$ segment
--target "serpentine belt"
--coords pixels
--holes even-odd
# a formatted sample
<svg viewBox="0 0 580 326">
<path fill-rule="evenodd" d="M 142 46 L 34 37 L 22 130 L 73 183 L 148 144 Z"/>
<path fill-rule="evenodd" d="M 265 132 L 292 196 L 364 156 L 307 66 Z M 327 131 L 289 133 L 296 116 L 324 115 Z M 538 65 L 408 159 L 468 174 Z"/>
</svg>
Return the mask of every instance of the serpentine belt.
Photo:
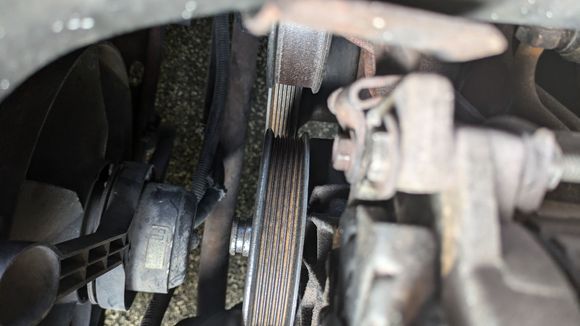
<svg viewBox="0 0 580 326">
<path fill-rule="evenodd" d="M 293 325 L 296 310 L 306 218 L 309 157 L 309 143 L 307 137 L 298 138 L 287 138 L 275 137 L 272 131 L 268 130 L 266 134 L 257 200 L 256 211 L 254 218 L 244 301 L 244 325 Z"/>
<path fill-rule="evenodd" d="M 282 23 L 272 31 L 269 41 L 269 74 L 268 104 L 266 130 L 255 213 L 253 221 L 243 312 L 245 325 L 293 325 L 297 306 L 304 239 L 305 233 L 309 170 L 309 141 L 307 135 L 297 139 L 301 95 L 304 88 L 316 93 L 322 83 L 324 64 L 329 50 L 331 37 L 328 33 L 320 32 L 289 23 Z"/>
</svg>

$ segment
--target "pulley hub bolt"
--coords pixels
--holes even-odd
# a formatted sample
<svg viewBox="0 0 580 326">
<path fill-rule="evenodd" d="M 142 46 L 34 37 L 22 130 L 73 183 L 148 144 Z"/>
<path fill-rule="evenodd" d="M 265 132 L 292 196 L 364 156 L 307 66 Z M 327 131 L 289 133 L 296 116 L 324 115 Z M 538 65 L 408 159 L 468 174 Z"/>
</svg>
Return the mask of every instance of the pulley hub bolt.
<svg viewBox="0 0 580 326">
<path fill-rule="evenodd" d="M 237 218 L 233 221 L 230 239 L 230 255 L 240 254 L 245 257 L 248 257 L 250 249 L 251 240 L 252 234 L 252 223 L 251 219 L 241 220 Z"/>
</svg>

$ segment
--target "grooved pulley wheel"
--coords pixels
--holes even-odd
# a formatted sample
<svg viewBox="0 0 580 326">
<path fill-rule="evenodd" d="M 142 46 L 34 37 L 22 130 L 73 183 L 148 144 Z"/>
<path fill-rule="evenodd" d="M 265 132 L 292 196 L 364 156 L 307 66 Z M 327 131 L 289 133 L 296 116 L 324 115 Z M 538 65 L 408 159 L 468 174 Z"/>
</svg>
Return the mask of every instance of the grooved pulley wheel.
<svg viewBox="0 0 580 326">
<path fill-rule="evenodd" d="M 244 303 L 244 320 L 246 325 L 293 325 L 297 302 L 306 218 L 309 156 L 308 141 L 307 136 L 299 139 L 274 137 L 269 130 L 266 134 L 257 200 L 256 213 L 254 217 L 248 274 L 246 284 Z"/>
</svg>

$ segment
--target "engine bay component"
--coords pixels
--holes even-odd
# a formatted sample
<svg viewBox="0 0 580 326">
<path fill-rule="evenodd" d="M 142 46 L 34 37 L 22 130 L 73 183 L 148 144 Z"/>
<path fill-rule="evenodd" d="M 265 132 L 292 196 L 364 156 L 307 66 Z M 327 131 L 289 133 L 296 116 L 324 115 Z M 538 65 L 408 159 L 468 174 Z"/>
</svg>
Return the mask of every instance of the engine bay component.
<svg viewBox="0 0 580 326">
<path fill-rule="evenodd" d="M 507 43 L 503 35 L 492 26 L 463 19 L 383 2 L 349 1 L 336 0 L 328 1 L 279 1 L 266 3 L 256 15 L 246 21 L 246 26 L 255 33 L 262 34 L 267 33 L 276 21 L 292 22 L 341 35 L 347 35 L 379 44 L 402 46 L 430 54 L 441 60 L 456 62 L 474 60 L 502 53 L 507 48 Z"/>
<path fill-rule="evenodd" d="M 336 138 L 334 149 L 334 166 L 345 170 L 355 192 L 350 194 L 360 197 L 362 187 L 360 181 L 382 181 L 377 189 L 385 189 L 385 184 L 394 178 L 390 185 L 408 193 L 442 194 L 440 203 L 435 197 L 426 206 L 439 217 L 442 245 L 441 256 L 444 306 L 452 322 L 464 325 L 509 325 L 523 322 L 529 317 L 519 313 L 515 306 L 505 310 L 506 305 L 497 297 L 510 301 L 515 300 L 524 307 L 550 299 L 550 303 L 542 304 L 532 322 L 542 325 L 560 315 L 560 321 L 570 325 L 580 317 L 578 306 L 574 303 L 573 294 L 565 279 L 545 253 L 535 252 L 534 246 L 539 248 L 527 231 L 513 223 L 514 212 L 531 213 L 539 208 L 547 191 L 555 189 L 568 167 L 562 164 L 562 151 L 553 132 L 543 128 L 521 134 L 512 134 L 492 129 L 459 126 L 452 133 L 453 95 L 449 84 L 443 77 L 411 74 L 394 87 L 391 97 L 377 97 L 362 103 L 358 97 L 360 85 L 392 86 L 392 82 L 399 80 L 386 77 L 358 81 L 349 98 L 349 90 L 339 92 L 330 99 L 331 107 L 350 138 Z M 388 137 L 366 136 L 359 142 L 360 130 L 367 132 L 369 121 L 387 121 L 391 104 L 397 108 L 399 128 L 394 127 L 395 123 L 383 122 L 389 132 L 401 133 L 390 139 L 400 140 L 389 146 Z M 359 168 L 361 159 L 356 153 L 372 155 L 376 146 L 384 156 L 366 157 L 369 166 L 363 166 L 364 175 L 354 179 L 351 168 Z M 373 164 L 384 167 L 381 171 L 391 172 L 390 178 L 377 179 Z M 398 319 L 387 309 L 372 317 L 390 321 Z M 362 323 L 362 314 L 354 308 L 349 313 L 352 324 Z M 367 249 L 343 259 L 352 264 L 353 256 L 361 259 L 374 251 Z M 356 231 L 359 246 L 364 244 L 365 235 L 364 228 Z M 383 197 L 367 197 L 364 199 L 383 200 L 395 195 L 392 190 Z M 434 166 L 437 168 L 419 179 L 425 169 Z M 375 108 L 364 113 L 361 108 L 374 103 Z M 530 248 L 527 254 L 515 254 L 524 247 Z M 458 306 L 459 298 L 467 298 L 471 301 Z M 370 301 L 373 294 L 369 292 L 362 296 Z M 364 225 L 364 213 L 356 220 Z M 388 260 L 388 251 L 383 251 L 381 257 Z M 410 171 L 414 172 L 408 180 L 403 176 Z M 400 313 L 409 309 L 399 307 L 394 309 Z M 387 139 L 378 147 L 376 141 L 383 138 Z M 535 256 L 537 261 L 528 260 L 528 254 Z M 348 300 L 358 304 L 361 298 Z M 476 302 L 480 310 L 470 308 Z M 435 141 L 437 146 L 430 146 L 429 141 Z M 405 173 L 406 163 L 412 168 Z M 429 286 L 430 282 L 422 281 L 423 286 Z M 344 146 L 340 142 L 353 144 Z M 430 179 L 439 176 L 444 179 Z"/>
<path fill-rule="evenodd" d="M 97 233 L 58 244 L 54 247 L 28 243 L 16 242 L 10 242 L 3 245 L 6 250 L 2 252 L 4 265 L 0 276 L 2 300 L 14 299 L 12 302 L 5 301 L 0 316 L 2 324 L 13 325 L 37 324 L 46 316 L 55 303 L 105 273 L 120 265 L 127 247 L 125 234 L 109 237 Z M 24 248 L 14 253 L 13 248 Z"/>
<path fill-rule="evenodd" d="M 94 184 L 90 196 L 90 204 L 86 209 L 87 222 L 88 227 L 86 234 L 123 234 L 127 243 L 126 234 L 139 203 L 141 193 L 144 186 L 153 177 L 153 169 L 152 165 L 130 162 L 116 165 L 109 165 L 101 174 Z M 125 289 L 126 283 L 126 273 L 124 265 L 120 264 L 109 272 L 90 282 L 82 290 L 81 301 L 85 300 L 85 293 L 89 301 L 104 308 L 120 310 L 124 310 L 131 306 L 135 295 Z M 127 257 L 125 250 L 122 257 L 124 262 Z"/>
<path fill-rule="evenodd" d="M 92 207 L 99 211 L 86 213 L 85 217 L 98 216 L 97 229 L 89 234 L 52 245 L 27 243 L 29 248 L 45 248 L 34 252 L 53 252 L 49 255 L 31 254 L 27 248 L 16 255 L 7 250 L 5 269 L 0 277 L 0 288 L 6 290 L 4 298 L 10 297 L 10 293 L 22 301 L 23 306 L 11 311 L 2 311 L 1 320 L 3 324 L 17 324 L 36 323 L 44 317 L 56 302 L 75 302 L 89 298 L 93 303 L 114 309 L 127 309 L 134 296 L 125 294 L 126 290 L 156 291 L 165 292 L 183 282 L 186 265 L 184 252 L 188 251 L 195 207 L 192 195 L 177 187 L 150 183 L 146 185 L 152 173 L 151 166 L 129 162 L 115 168 L 106 168 L 108 177 L 106 191 L 97 191 L 94 201 L 102 203 Z M 35 281 L 35 275 L 43 275 L 42 281 L 34 282 L 30 286 L 20 285 L 20 279 Z M 24 248 L 24 242 L 13 240 L 5 245 L 15 248 L 19 246 Z M 135 260 L 154 271 L 134 273 L 140 266 Z M 54 265 L 55 272 L 47 273 L 43 269 Z M 27 238 L 23 233 L 14 233 L 15 238 Z M 27 307 L 34 307 L 35 314 L 26 313 Z M 140 241 L 145 235 L 148 240 L 144 246 Z M 148 218 L 159 218 L 154 223 L 148 222 Z M 80 289 L 84 294 L 69 295 Z M 46 263 L 47 256 L 55 258 Z M 176 227 L 180 232 L 169 232 Z M 182 207 L 178 206 L 180 198 Z"/>
<path fill-rule="evenodd" d="M 303 88 L 310 88 L 313 93 L 317 93 L 322 82 L 324 65 L 326 60 L 331 43 L 331 34 L 319 31 L 306 27 L 290 23 L 280 23 L 273 32 L 275 35 L 275 50 L 274 83 L 295 86 Z"/>
<path fill-rule="evenodd" d="M 274 324 L 293 325 L 297 305 L 302 253 L 306 220 L 309 156 L 309 142 L 306 136 L 300 139 L 274 137 L 273 132 L 267 131 L 265 138 L 259 185 L 256 200 L 256 210 L 252 227 L 252 235 L 244 297 L 244 323 L 248 325 L 270 325 Z"/>
<path fill-rule="evenodd" d="M 501 191 L 498 192 L 497 166 L 494 161 L 500 152 L 493 148 L 485 131 L 466 128 L 458 131 L 456 146 L 456 185 L 442 194 L 440 220 L 442 246 L 441 255 L 443 286 L 443 301 L 451 322 L 464 325 L 510 325 L 522 323 L 530 325 L 543 325 L 557 319 L 560 325 L 574 325 L 580 319 L 580 311 L 567 281 L 551 259 L 529 232 L 506 216 L 501 214 Z M 533 312 L 526 308 L 534 306 Z"/>
<path fill-rule="evenodd" d="M 144 189 L 134 217 L 128 232 L 128 236 L 131 246 L 126 264 L 127 276 L 127 290 L 156 293 L 166 293 L 170 289 L 183 283 L 185 276 L 193 221 L 192 217 L 195 216 L 196 201 L 193 195 L 180 187 L 154 183 L 148 183 Z"/>
<path fill-rule="evenodd" d="M 324 75 L 324 70 L 332 39 L 330 34 L 302 26 L 290 23 L 279 23 L 272 31 L 269 36 L 268 71 L 268 107 L 266 121 L 266 128 L 272 130 L 275 136 L 296 136 L 300 111 L 300 105 L 303 89 L 309 89 L 316 94 L 320 88 Z M 308 44 L 307 48 L 303 44 Z"/>
<path fill-rule="evenodd" d="M 0 254 L 0 323 L 4 324 L 25 325 L 37 324 L 47 313 L 52 306 L 57 295 L 60 270 L 59 258 L 53 249 L 45 246 L 21 242 L 13 242 L 11 243 L 2 243 Z M 35 266 L 33 272 L 31 273 L 31 266 Z"/>
<path fill-rule="evenodd" d="M 345 304 L 344 309 L 351 325 L 393 325 L 400 324 L 407 325 L 413 322 L 423 307 L 434 295 L 434 286 L 436 253 L 433 235 L 430 231 L 422 227 L 389 223 L 386 212 L 359 205 L 355 210 L 356 231 L 345 232 L 342 240 L 345 246 L 353 246 L 356 258 L 352 259 L 345 255 L 342 276 L 345 286 L 345 302 L 351 302 L 355 304 Z M 356 237 L 352 237 L 352 232 L 356 232 Z"/>
<path fill-rule="evenodd" d="M 7 196 L 1 206 L 3 211 L 14 210 L 13 214 L 3 215 L 2 231 L 8 233 L 5 246 L 17 245 L 24 242 L 31 248 L 46 248 L 42 250 L 24 250 L 16 256 L 5 253 L 8 264 L 0 277 L 0 287 L 9 292 L 3 294 L 3 300 L 14 296 L 14 303 L 3 305 L 14 309 L 0 312 L 0 324 L 36 324 L 44 318 L 64 323 L 69 319 L 90 315 L 92 308 L 88 302 L 103 308 L 125 310 L 130 307 L 136 294 L 126 287 L 131 280 L 125 268 L 130 255 L 127 250 L 131 245 L 127 233 L 140 203 L 158 207 L 167 196 L 153 200 L 141 194 L 155 175 L 154 167 L 148 163 L 126 161 L 132 151 L 132 129 L 131 98 L 126 69 L 119 51 L 110 44 L 93 46 L 65 57 L 21 87 L 10 100 L 3 103 L 1 113 L 30 115 L 35 117 L 10 126 L 8 120 L 3 120 L 5 135 L 17 135 L 24 132 L 27 136 L 11 138 L 11 146 L 2 146 L 6 167 L 18 167 L 1 171 L 11 176 L 2 185 L 2 190 Z M 166 267 L 173 277 L 168 286 L 175 287 L 183 281 L 186 257 L 181 254 L 173 260 L 179 262 Z M 180 252 L 188 252 L 191 230 L 187 231 L 182 227 L 174 247 L 181 247 Z M 190 208 L 183 211 L 182 224 L 191 229 L 195 210 Z M 46 90 L 39 97 L 29 96 L 29 91 Z M 42 287 L 34 278 L 43 274 Z M 12 195 L 19 199 L 16 203 L 8 202 Z M 178 187 L 173 187 L 174 191 L 190 194 Z M 151 228 L 142 228 L 141 232 L 148 233 Z M 18 285 L 29 280 L 30 286 Z M 48 251 L 53 253 L 49 256 L 40 254 Z M 133 241 L 141 236 L 133 233 Z M 173 246 L 173 238 L 166 243 Z M 20 307 L 20 302 L 29 308 Z"/>
<path fill-rule="evenodd" d="M 280 84 L 276 83 L 269 89 L 267 117 L 266 116 L 267 128 L 272 130 L 275 135 L 282 136 L 288 136 L 295 135 L 297 132 L 296 127 L 298 124 L 299 105 L 302 93 L 302 88 L 297 86 Z"/>
<path fill-rule="evenodd" d="M 246 258 L 249 254 L 251 242 L 252 226 L 251 222 L 246 220 L 244 221 L 237 219 L 233 221 L 230 242 L 230 247 L 229 251 L 230 255 L 240 254 Z"/>
<path fill-rule="evenodd" d="M 526 2 L 477 0 L 453 1 L 240 0 L 236 2 L 148 0 L 134 7 L 134 0 L 99 3 L 81 0 L 57 0 L 48 7 L 33 0 L 0 4 L 0 176 L 0 324 L 98 326 L 116 314 L 106 310 L 126 310 L 143 297 L 136 292 L 153 293 L 141 323 L 148 326 L 179 322 L 169 304 L 184 298 L 197 303 L 197 316 L 181 320 L 180 325 L 212 326 L 221 325 L 420 325 L 577 325 L 580 320 L 580 112 L 579 19 L 570 19 L 580 8 L 574 1 L 536 0 Z M 207 83 L 197 85 L 199 52 L 194 57 L 180 45 L 194 46 L 189 19 L 214 12 Z M 175 139 L 184 165 L 172 164 L 169 175 L 191 190 L 163 183 Z M 197 298 L 184 286 L 188 266 L 197 264 Z M 177 18 L 181 26 L 160 26 L 104 40 L 107 36 Z M 252 219 L 235 219 L 236 213 L 246 214 L 247 190 L 252 188 L 255 202 Z M 227 292 L 232 277 L 244 285 L 243 295 Z M 267 53 L 255 34 L 269 34 Z M 182 59 L 188 59 L 196 68 L 185 71 Z M 251 121 L 265 112 L 265 125 Z M 249 10 L 232 16 L 225 8 Z M 185 94 L 188 106 L 172 100 Z M 264 133 L 262 154 L 256 144 Z M 192 251 L 192 243 L 201 244 L 200 251 Z M 161 53 L 167 53 L 166 63 L 161 66 Z M 165 29 L 170 41 L 162 46 Z M 78 47 L 99 40 L 107 43 Z M 165 86 L 176 81 L 180 89 Z M 46 65 L 64 52 L 70 53 Z M 203 232 L 194 232 L 204 222 Z"/>
<path fill-rule="evenodd" d="M 0 233 L 7 234 L 3 241 L 26 241 L 53 248 L 63 267 L 55 279 L 47 274 L 47 280 L 60 286 L 59 300 L 50 292 L 43 298 L 52 304 L 43 311 L 34 309 L 34 313 L 21 312 L 15 317 L 30 320 L 42 318 L 65 321 L 76 310 L 76 302 L 86 300 L 84 284 L 121 263 L 121 257 L 126 249 L 126 240 L 122 232 L 115 232 L 115 227 L 128 222 L 117 204 L 114 224 L 98 236 L 86 237 L 95 232 L 100 222 L 112 219 L 105 214 L 104 199 L 111 189 L 115 175 L 124 173 L 108 164 L 108 160 L 121 161 L 129 151 L 126 146 L 131 143 L 130 94 L 126 69 L 118 51 L 109 44 L 100 44 L 72 53 L 46 68 L 24 84 L 1 106 L 2 154 L 3 159 L 0 192 L 4 195 L 0 205 L 2 223 Z M 31 298 L 38 298 L 39 294 L 21 291 L 21 295 Z M 116 189 L 124 192 L 118 198 L 127 199 L 130 194 L 122 187 Z M 26 272 L 34 273 L 38 267 L 27 266 Z M 148 176 L 149 165 L 143 174 Z M 73 291 L 80 286 L 80 291 Z"/>
<path fill-rule="evenodd" d="M 445 79 L 435 75 L 423 74 L 412 74 L 402 79 L 398 76 L 384 76 L 361 79 L 348 88 L 337 90 L 329 99 L 329 107 L 336 117 L 344 132 L 335 139 L 333 151 L 333 165 L 338 170 L 344 171 L 348 181 L 353 185 L 351 197 L 366 200 L 377 200 L 391 198 L 397 190 L 409 193 L 430 193 L 443 189 L 449 177 L 448 172 L 447 160 L 452 151 L 452 135 L 453 93 L 451 84 Z M 376 97 L 364 100 L 360 98 L 361 91 L 371 89 L 381 89 L 385 92 L 392 90 L 391 97 Z M 397 122 L 390 111 L 395 106 L 399 120 Z M 424 127 L 417 130 L 416 125 Z"/>
</svg>

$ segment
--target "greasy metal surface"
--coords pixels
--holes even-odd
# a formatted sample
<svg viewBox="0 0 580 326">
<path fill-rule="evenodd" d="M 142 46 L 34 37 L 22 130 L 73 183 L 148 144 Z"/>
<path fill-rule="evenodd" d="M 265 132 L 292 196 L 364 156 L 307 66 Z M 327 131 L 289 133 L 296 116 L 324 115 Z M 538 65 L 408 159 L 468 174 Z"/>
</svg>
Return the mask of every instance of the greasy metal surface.
<svg viewBox="0 0 580 326">
<path fill-rule="evenodd" d="M 266 33 L 275 21 L 288 21 L 345 36 L 352 36 L 380 44 L 397 45 L 425 52 L 445 61 L 466 61 L 478 59 L 502 53 L 507 48 L 507 42 L 503 35 L 493 26 L 464 19 L 382 2 L 351 1 L 333 0 L 327 1 L 315 0 L 313 1 L 283 1 L 267 3 L 255 16 L 246 21 L 246 26 L 251 30 L 258 33 Z"/>
<path fill-rule="evenodd" d="M 293 325 L 297 301 L 306 217 L 306 199 L 308 183 L 308 138 L 300 139 L 274 138 L 272 133 L 268 131 L 264 153 L 264 159 L 262 167 L 262 177 L 257 199 L 257 208 L 254 218 L 252 240 L 250 251 L 249 269 L 246 280 L 246 288 L 244 298 L 244 322 L 249 325 Z"/>
<path fill-rule="evenodd" d="M 498 198 L 502 194 L 496 191 L 502 186 L 496 174 L 495 161 L 509 153 L 496 151 L 499 142 L 493 145 L 491 132 L 472 128 L 460 128 L 457 133 L 454 160 L 455 173 L 453 186 L 445 190 L 441 196 L 439 225 L 441 230 L 441 273 L 443 280 L 443 301 L 448 315 L 453 323 L 464 325 L 511 325 L 524 323 L 530 325 L 544 325 L 556 320 L 563 325 L 574 325 L 580 316 L 574 296 L 567 282 L 546 253 L 524 228 L 510 221 L 502 223 Z"/>
<path fill-rule="evenodd" d="M 276 29 L 275 38 L 276 50 L 275 54 L 274 75 L 274 79 L 275 83 L 300 87 L 310 88 L 313 93 L 317 93 L 320 87 L 323 77 L 323 72 L 331 41 L 331 34 L 319 31 L 303 26 L 286 22 L 281 22 Z"/>
<path fill-rule="evenodd" d="M 435 268 L 436 254 L 434 237 L 428 229 L 421 227 L 382 222 L 385 216 L 376 216 L 372 209 L 367 209 L 360 205 L 357 209 L 357 223 L 356 252 L 352 257 L 355 268 L 351 283 L 347 285 L 346 309 L 350 315 L 350 325 L 394 325 L 398 324 L 407 325 L 412 323 L 419 313 L 422 307 L 433 294 L 436 286 L 435 281 Z"/>
<path fill-rule="evenodd" d="M 3 1 L 0 5 L 0 55 L 3 59 L 0 63 L 0 101 L 35 71 L 60 56 L 82 46 L 116 35 L 147 27 L 214 14 L 225 11 L 236 10 L 243 11 L 258 7 L 263 2 L 259 0 L 243 0 L 239 1 L 219 0 L 173 0 L 169 1 L 149 0 L 119 0 L 115 1 L 61 0 L 47 2 L 42 0 L 24 0 L 20 1 Z"/>
<path fill-rule="evenodd" d="M 271 129 L 276 136 L 291 136 L 296 135 L 298 122 L 299 104 L 302 91 L 301 87 L 276 83 L 268 91 L 268 105 L 266 125 L 266 129 Z"/>
</svg>

